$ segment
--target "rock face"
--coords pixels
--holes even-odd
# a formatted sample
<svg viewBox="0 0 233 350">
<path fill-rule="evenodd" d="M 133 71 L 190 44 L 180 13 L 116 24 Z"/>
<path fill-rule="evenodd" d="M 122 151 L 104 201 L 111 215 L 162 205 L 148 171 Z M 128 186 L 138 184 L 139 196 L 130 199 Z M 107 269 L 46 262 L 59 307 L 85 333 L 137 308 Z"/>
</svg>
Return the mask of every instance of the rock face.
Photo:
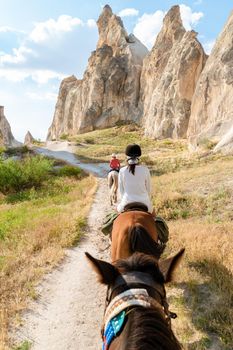
<svg viewBox="0 0 233 350">
<path fill-rule="evenodd" d="M 29 145 L 33 144 L 33 143 L 35 140 L 30 132 L 29 130 L 25 136 L 24 143 L 24 145 Z"/>
<path fill-rule="evenodd" d="M 10 147 L 16 147 L 20 145 L 20 143 L 14 139 L 13 134 L 12 134 L 10 125 L 6 118 L 4 114 L 4 107 L 2 106 L 0 106 L 0 144 Z"/>
<path fill-rule="evenodd" d="M 233 92 L 233 11 L 225 26 L 214 47 L 197 84 L 192 103 L 190 121 L 188 131 L 188 137 L 193 149 L 200 145 L 206 140 L 211 140 L 220 144 L 216 146 L 216 151 L 227 146 L 230 150 L 230 143 L 233 142 Z"/>
<path fill-rule="evenodd" d="M 96 50 L 92 53 L 82 80 L 78 80 L 73 76 L 64 79 L 61 84 L 53 121 L 48 133 L 47 140 L 55 139 L 64 134 L 75 134 L 115 125 L 116 122 L 122 120 L 138 120 L 141 111 L 138 107 L 141 71 L 143 59 L 148 52 L 147 48 L 137 39 L 132 35 L 127 35 L 122 22 L 120 18 L 113 14 L 110 7 L 106 5 L 97 22 L 99 33 L 99 38 Z"/>
<path fill-rule="evenodd" d="M 185 138 L 187 131 L 190 116 L 191 102 L 197 81 L 204 66 L 207 58 L 201 45 L 197 39 L 195 31 L 186 31 L 183 26 L 180 14 L 179 6 L 173 6 L 166 15 L 163 22 L 163 26 L 157 37 L 151 52 L 147 56 L 144 60 L 141 78 L 141 83 L 140 106 L 143 111 L 143 117 L 142 122 L 147 136 L 155 138 Z"/>
</svg>

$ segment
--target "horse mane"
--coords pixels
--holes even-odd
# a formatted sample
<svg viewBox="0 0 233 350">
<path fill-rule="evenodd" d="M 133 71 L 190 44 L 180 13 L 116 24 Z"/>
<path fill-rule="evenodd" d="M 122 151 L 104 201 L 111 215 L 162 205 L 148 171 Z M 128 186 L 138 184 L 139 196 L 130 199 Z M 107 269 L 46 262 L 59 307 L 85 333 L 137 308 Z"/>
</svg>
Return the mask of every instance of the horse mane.
<svg viewBox="0 0 233 350">
<path fill-rule="evenodd" d="M 128 316 L 129 318 L 127 325 L 127 350 L 180 350 L 183 348 L 179 343 L 170 327 L 168 327 L 167 323 L 163 315 L 159 309 L 153 308 L 144 308 L 139 306 L 131 310 Z"/>
<path fill-rule="evenodd" d="M 133 252 L 141 252 L 147 254 L 152 255 L 158 259 L 159 259 L 163 252 L 165 248 L 165 245 L 161 245 L 156 242 L 150 235 L 144 227 L 138 225 L 134 227 L 133 227 L 130 233 L 130 242 L 131 248 Z"/>
</svg>

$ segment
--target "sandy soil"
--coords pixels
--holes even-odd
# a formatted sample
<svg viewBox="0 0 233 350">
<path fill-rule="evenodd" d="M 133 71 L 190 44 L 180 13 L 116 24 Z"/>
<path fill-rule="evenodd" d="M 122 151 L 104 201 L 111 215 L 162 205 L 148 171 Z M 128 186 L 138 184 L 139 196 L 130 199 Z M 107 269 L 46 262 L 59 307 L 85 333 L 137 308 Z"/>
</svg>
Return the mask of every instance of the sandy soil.
<svg viewBox="0 0 233 350">
<path fill-rule="evenodd" d="M 67 250 L 66 258 L 59 268 L 55 269 L 49 274 L 44 279 L 38 287 L 38 292 L 39 296 L 38 300 L 32 303 L 22 317 L 24 326 L 17 330 L 15 337 L 18 343 L 28 340 L 32 343 L 32 350 L 92 350 L 101 349 L 101 342 L 100 331 L 104 309 L 105 292 L 105 287 L 99 285 L 96 281 L 96 277 L 89 266 L 83 252 L 87 251 L 99 258 L 109 260 L 109 240 L 98 230 L 104 217 L 109 210 L 108 192 L 106 179 L 98 178 L 99 186 L 88 219 L 88 228 L 85 237 L 79 246 L 73 249 Z"/>
</svg>

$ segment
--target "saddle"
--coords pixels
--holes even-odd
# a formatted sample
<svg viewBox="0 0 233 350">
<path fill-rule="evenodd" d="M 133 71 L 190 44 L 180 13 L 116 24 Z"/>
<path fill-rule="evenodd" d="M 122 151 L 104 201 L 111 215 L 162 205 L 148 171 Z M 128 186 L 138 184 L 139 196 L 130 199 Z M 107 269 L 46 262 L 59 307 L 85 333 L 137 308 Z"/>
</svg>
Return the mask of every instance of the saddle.
<svg viewBox="0 0 233 350">
<path fill-rule="evenodd" d="M 148 212 L 148 208 L 145 204 L 138 202 L 131 202 L 133 203 L 128 203 L 124 208 L 124 212 L 133 211 L 139 211 Z"/>
</svg>

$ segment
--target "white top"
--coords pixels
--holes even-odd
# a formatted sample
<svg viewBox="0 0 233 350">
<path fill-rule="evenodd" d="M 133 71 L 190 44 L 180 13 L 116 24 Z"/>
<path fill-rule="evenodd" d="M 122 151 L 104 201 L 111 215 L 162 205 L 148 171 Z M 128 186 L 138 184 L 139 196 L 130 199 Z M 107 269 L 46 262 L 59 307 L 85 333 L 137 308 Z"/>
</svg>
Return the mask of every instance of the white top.
<svg viewBox="0 0 233 350">
<path fill-rule="evenodd" d="M 153 212 L 153 207 L 150 199 L 151 185 L 150 174 L 149 169 L 145 166 L 140 165 L 136 165 L 135 169 L 135 173 L 134 175 L 129 171 L 128 166 L 121 168 L 119 174 L 119 188 L 121 200 L 117 207 L 118 212 L 122 212 L 127 204 L 134 202 L 139 202 L 145 204 L 148 208 L 149 212 Z"/>
</svg>

